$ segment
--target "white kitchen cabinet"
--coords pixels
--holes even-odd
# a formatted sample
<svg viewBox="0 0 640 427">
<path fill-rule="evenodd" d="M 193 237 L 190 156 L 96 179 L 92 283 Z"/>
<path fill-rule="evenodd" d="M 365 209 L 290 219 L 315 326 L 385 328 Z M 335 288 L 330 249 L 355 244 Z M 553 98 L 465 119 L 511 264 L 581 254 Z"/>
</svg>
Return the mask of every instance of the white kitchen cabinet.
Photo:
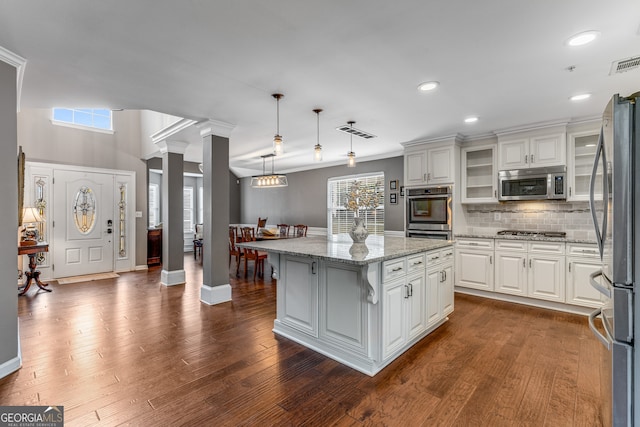
<svg viewBox="0 0 640 427">
<path fill-rule="evenodd" d="M 406 328 L 405 326 L 406 322 L 405 318 L 407 310 L 406 305 L 406 297 L 407 289 L 404 278 L 400 278 L 384 284 L 382 300 L 383 298 L 384 309 L 382 315 L 383 330 L 382 332 L 383 358 L 386 358 L 405 345 L 407 338 Z"/>
<path fill-rule="evenodd" d="M 494 144 L 475 147 L 462 148 L 461 182 L 462 196 L 462 203 L 497 203 L 497 172 L 496 168 L 497 164 L 497 146 Z"/>
<path fill-rule="evenodd" d="M 494 291 L 494 269 L 493 265 L 494 245 L 493 239 L 460 238 L 456 240 L 455 257 L 455 286 L 470 288 L 488 291 Z"/>
<path fill-rule="evenodd" d="M 427 308 L 428 300 L 425 277 L 425 253 L 383 262 L 383 303 L 385 308 L 382 315 L 383 331 L 382 353 L 384 359 L 403 347 L 407 342 L 417 337 L 427 329 Z"/>
<path fill-rule="evenodd" d="M 568 140 L 568 157 L 567 168 L 568 194 L 567 201 L 587 201 L 589 198 L 590 182 L 600 132 L 599 128 L 588 131 L 570 133 Z M 596 189 L 595 187 L 596 199 L 602 194 L 602 181 L 601 174 L 599 174 L 595 181 Z"/>
<path fill-rule="evenodd" d="M 440 301 L 439 293 L 442 274 L 439 266 L 431 266 L 427 271 L 426 281 L 427 303 L 426 311 L 427 325 L 430 325 L 437 322 L 441 318 Z"/>
<path fill-rule="evenodd" d="M 453 258 L 450 261 L 443 264 L 442 269 L 443 276 L 440 285 L 440 296 L 439 294 L 441 316 L 443 317 L 453 312 L 454 308 L 454 269 Z"/>
<path fill-rule="evenodd" d="M 527 296 L 527 242 L 514 240 L 496 240 L 495 245 L 495 281 L 494 290 L 501 293 L 524 296 Z"/>
<path fill-rule="evenodd" d="M 603 306 L 603 295 L 590 285 L 590 274 L 600 270 L 602 266 L 598 256 L 598 251 L 596 245 L 580 244 L 569 244 L 567 248 L 567 268 L 566 275 L 567 279 L 566 298 L 566 303 L 589 307 L 597 308 Z"/>
<path fill-rule="evenodd" d="M 317 337 L 318 333 L 318 285 L 317 262 L 313 258 L 288 255 L 283 255 L 280 261 L 280 274 L 282 289 L 278 289 L 278 317 L 282 323 L 304 333 Z"/>
<path fill-rule="evenodd" d="M 503 139 L 499 138 L 498 147 L 498 158 L 499 170 L 506 170 L 521 169 L 533 167 L 539 167 L 558 166 L 565 165 L 566 161 L 566 137 L 564 132 L 548 134 L 521 136 L 510 136 Z"/>
<path fill-rule="evenodd" d="M 453 145 L 448 145 L 444 146 L 440 145 L 433 147 L 428 144 L 423 144 L 425 145 L 413 147 L 405 152 L 405 186 L 450 184 L 454 182 L 455 172 L 455 149 Z"/>
<path fill-rule="evenodd" d="M 565 272 L 564 268 L 565 258 L 566 257 L 562 256 L 530 254 L 528 262 L 529 269 L 528 272 L 528 296 L 539 299 L 561 302 L 565 302 Z"/>
<path fill-rule="evenodd" d="M 411 340 L 421 334 L 427 328 L 426 307 L 427 301 L 424 269 L 423 272 L 407 278 L 407 296 L 406 300 L 407 306 L 407 313 L 406 317 L 408 322 L 407 329 L 407 339 Z"/>
</svg>

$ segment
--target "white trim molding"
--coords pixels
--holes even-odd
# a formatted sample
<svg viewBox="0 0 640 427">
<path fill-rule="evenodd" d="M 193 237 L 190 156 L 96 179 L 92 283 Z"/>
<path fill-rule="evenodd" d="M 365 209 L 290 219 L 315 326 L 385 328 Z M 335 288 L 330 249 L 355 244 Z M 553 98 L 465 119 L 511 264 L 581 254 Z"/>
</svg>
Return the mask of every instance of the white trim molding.
<svg viewBox="0 0 640 427">
<path fill-rule="evenodd" d="M 201 294 L 200 301 L 208 305 L 214 305 L 230 301 L 232 300 L 232 293 L 230 284 L 226 284 L 215 286 L 211 286 L 203 284 L 201 288 Z"/>
<path fill-rule="evenodd" d="M 225 122 L 211 119 L 196 123 L 195 126 L 200 130 L 200 134 L 202 138 L 207 136 L 212 135 L 228 138 L 230 137 L 232 131 L 235 127 L 235 125 L 230 123 Z"/>
<path fill-rule="evenodd" d="M 171 286 L 178 285 L 186 283 L 186 277 L 185 270 L 179 270 L 169 271 L 163 269 L 161 272 L 161 284 L 165 286 Z"/>
<path fill-rule="evenodd" d="M 184 154 L 189 144 L 188 142 L 162 140 L 154 143 L 159 147 L 161 154 L 169 153 Z"/>
<path fill-rule="evenodd" d="M 19 320 L 18 318 L 17 333 L 17 356 L 1 364 L 0 365 L 0 379 L 5 377 L 20 369 L 22 366 L 21 343 L 20 339 L 19 326 Z"/>
<path fill-rule="evenodd" d="M 175 134 L 191 126 L 197 122 L 189 119 L 181 119 L 162 129 L 149 136 L 151 137 L 152 142 L 156 144 L 160 141 L 165 140 Z"/>
<path fill-rule="evenodd" d="M 23 81 L 24 71 L 27 61 L 26 59 L 0 46 L 0 60 L 16 68 L 16 96 L 17 100 L 16 111 L 20 113 L 21 96 L 21 92 Z"/>
</svg>

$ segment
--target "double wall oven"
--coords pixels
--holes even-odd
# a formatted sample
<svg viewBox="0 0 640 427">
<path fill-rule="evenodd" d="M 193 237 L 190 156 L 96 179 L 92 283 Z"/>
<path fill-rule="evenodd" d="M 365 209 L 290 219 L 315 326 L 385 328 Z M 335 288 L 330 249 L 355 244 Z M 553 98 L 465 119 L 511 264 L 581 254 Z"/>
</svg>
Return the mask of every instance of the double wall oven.
<svg viewBox="0 0 640 427">
<path fill-rule="evenodd" d="M 451 240 L 452 234 L 452 186 L 441 186 L 439 187 L 415 188 L 407 190 L 406 201 L 406 235 L 409 237 L 419 237 L 446 240 Z"/>
</svg>

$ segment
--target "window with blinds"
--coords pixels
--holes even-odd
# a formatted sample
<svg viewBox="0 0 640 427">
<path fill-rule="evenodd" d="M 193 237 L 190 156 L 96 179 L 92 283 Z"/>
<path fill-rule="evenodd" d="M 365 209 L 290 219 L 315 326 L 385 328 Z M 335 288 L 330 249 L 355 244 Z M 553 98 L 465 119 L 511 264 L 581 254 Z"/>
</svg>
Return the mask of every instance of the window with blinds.
<svg viewBox="0 0 640 427">
<path fill-rule="evenodd" d="M 190 233 L 194 231 L 194 227 L 193 223 L 194 219 L 194 212 L 193 187 L 183 187 L 183 208 L 184 212 L 183 219 L 183 229 L 184 233 Z"/>
<path fill-rule="evenodd" d="M 328 200 L 327 204 L 328 208 L 328 212 L 327 225 L 329 237 L 333 240 L 349 240 L 348 233 L 353 223 L 355 212 L 346 208 L 347 196 L 350 191 L 353 184 L 358 181 L 361 188 L 372 193 L 377 192 L 378 205 L 374 208 L 368 209 L 358 209 L 359 216 L 365 218 L 365 224 L 370 235 L 384 235 L 384 199 L 385 195 L 384 172 L 378 172 L 376 173 L 355 175 L 344 177 L 330 178 L 328 181 Z"/>
<path fill-rule="evenodd" d="M 159 188 L 158 184 L 151 183 L 148 190 L 149 198 L 148 202 L 149 208 L 148 214 L 149 216 L 149 227 L 155 227 L 160 221 L 160 217 L 159 213 L 160 211 L 159 192 Z"/>
</svg>

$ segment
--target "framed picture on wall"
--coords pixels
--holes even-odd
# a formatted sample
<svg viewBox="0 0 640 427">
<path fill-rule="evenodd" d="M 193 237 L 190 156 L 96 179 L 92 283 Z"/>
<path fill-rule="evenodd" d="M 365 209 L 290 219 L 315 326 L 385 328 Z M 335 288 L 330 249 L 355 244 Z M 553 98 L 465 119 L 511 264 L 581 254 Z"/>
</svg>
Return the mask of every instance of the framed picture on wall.
<svg viewBox="0 0 640 427">
<path fill-rule="evenodd" d="M 390 193 L 390 204 L 397 204 L 397 193 Z"/>
<path fill-rule="evenodd" d="M 406 187 L 402 186 L 400 188 L 400 196 L 403 197 L 404 197 L 405 194 L 404 189 Z"/>
<path fill-rule="evenodd" d="M 391 180 L 390 183 L 390 190 L 397 190 L 398 186 L 398 180 Z"/>
</svg>

